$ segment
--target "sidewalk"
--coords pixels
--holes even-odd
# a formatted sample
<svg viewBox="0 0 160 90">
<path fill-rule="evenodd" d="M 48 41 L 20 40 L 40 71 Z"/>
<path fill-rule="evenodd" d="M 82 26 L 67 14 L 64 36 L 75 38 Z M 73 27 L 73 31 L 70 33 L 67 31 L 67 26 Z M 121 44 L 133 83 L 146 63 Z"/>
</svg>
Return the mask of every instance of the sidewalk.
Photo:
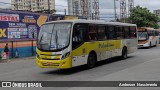
<svg viewBox="0 0 160 90">
<path fill-rule="evenodd" d="M 35 60 L 35 56 L 31 56 L 33 57 L 28 57 L 16 58 L 12 58 L 8 60 L 10 61 L 4 60 L 0 60 L 0 63 L 4 63 L 17 61 L 24 60 Z"/>
</svg>

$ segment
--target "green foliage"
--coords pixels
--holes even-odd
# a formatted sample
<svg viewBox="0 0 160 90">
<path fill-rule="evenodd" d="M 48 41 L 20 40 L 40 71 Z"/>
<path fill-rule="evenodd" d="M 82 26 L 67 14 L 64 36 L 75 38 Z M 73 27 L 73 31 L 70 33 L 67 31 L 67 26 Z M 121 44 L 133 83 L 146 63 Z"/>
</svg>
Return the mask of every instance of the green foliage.
<svg viewBox="0 0 160 90">
<path fill-rule="evenodd" d="M 150 12 L 147 8 L 143 8 L 139 6 L 136 6 L 132 11 L 130 17 L 128 18 L 129 22 L 137 24 L 138 27 L 148 27 L 159 28 L 159 25 L 156 23 L 160 20 L 158 16 Z"/>
</svg>

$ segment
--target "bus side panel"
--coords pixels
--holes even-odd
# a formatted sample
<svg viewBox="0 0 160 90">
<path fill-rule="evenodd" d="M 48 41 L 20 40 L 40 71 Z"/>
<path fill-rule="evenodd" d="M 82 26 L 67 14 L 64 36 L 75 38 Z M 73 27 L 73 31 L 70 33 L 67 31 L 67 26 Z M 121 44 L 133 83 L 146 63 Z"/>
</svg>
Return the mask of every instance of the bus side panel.
<svg viewBox="0 0 160 90">
<path fill-rule="evenodd" d="M 108 45 L 110 46 L 108 46 L 110 54 L 108 58 L 105 59 L 107 59 L 112 57 L 119 56 L 121 55 L 122 47 L 121 49 L 122 43 L 121 44 L 122 40 L 109 40 L 109 44 Z M 113 46 L 112 47 L 112 45 L 113 45 Z"/>
<path fill-rule="evenodd" d="M 89 56 L 90 51 L 95 50 L 93 49 L 97 48 L 97 43 L 95 42 L 85 42 L 84 44 L 78 47 L 71 52 L 72 58 L 72 67 L 78 66 L 81 65 L 87 64 L 88 54 Z"/>
<path fill-rule="evenodd" d="M 106 59 L 116 56 L 120 56 L 121 54 L 122 49 L 121 46 L 121 40 L 108 40 L 106 41 L 100 41 L 90 42 L 86 42 L 82 45 L 79 47 L 75 49 L 71 52 L 72 58 L 72 67 L 78 66 L 81 65 L 87 64 L 87 62 L 88 56 L 91 51 L 95 51 L 97 56 L 97 61 L 105 60 Z"/>
<path fill-rule="evenodd" d="M 122 41 L 124 46 L 126 46 L 128 51 L 128 54 L 133 53 L 138 50 L 136 49 L 138 48 L 137 46 L 138 40 L 137 39 L 126 39 Z M 123 47 L 122 46 L 122 48 L 123 48 Z"/>
</svg>

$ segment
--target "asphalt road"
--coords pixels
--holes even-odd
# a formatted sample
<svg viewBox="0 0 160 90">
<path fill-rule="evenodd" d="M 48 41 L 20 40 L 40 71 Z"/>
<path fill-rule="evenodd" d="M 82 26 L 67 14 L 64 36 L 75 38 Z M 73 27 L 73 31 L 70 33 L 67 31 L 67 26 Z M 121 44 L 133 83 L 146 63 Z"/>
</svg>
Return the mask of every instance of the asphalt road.
<svg viewBox="0 0 160 90">
<path fill-rule="evenodd" d="M 67 70 L 53 69 L 55 68 L 48 69 L 44 68 L 40 68 L 35 65 L 35 61 L 33 57 L 27 58 L 18 59 L 14 59 L 13 58 L 11 62 L 4 63 L 0 63 L 0 81 L 160 81 L 160 46 L 156 47 L 154 47 L 150 49 L 140 49 L 136 52 L 132 54 L 130 54 L 128 59 L 124 60 L 119 60 L 118 58 L 114 58 L 106 60 L 107 61 L 99 62 L 98 64 L 95 68 L 91 69 L 86 69 L 83 67 L 78 67 L 71 69 Z M 35 89 L 33 90 L 45 90 L 43 89 L 50 90 L 78 90 L 106 90 L 160 90 L 160 88 L 135 88 L 137 87 L 129 88 L 118 87 L 112 88 L 91 88 L 93 87 L 88 88 L 84 87 L 85 88 L 66 87 L 62 87 L 64 88 L 33 88 Z M 17 90 L 17 88 L 0 88 L 0 90 Z M 31 88 L 23 88 L 23 90 L 33 89 Z"/>
</svg>

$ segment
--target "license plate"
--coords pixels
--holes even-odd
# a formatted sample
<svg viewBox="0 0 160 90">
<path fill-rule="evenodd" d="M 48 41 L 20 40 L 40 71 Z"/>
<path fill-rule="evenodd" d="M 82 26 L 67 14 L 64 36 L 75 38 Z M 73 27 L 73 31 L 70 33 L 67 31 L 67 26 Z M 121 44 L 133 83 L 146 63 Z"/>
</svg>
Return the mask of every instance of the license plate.
<svg viewBox="0 0 160 90">
<path fill-rule="evenodd" d="M 45 66 L 53 66 L 53 63 L 51 62 L 47 62 L 42 64 Z"/>
</svg>

